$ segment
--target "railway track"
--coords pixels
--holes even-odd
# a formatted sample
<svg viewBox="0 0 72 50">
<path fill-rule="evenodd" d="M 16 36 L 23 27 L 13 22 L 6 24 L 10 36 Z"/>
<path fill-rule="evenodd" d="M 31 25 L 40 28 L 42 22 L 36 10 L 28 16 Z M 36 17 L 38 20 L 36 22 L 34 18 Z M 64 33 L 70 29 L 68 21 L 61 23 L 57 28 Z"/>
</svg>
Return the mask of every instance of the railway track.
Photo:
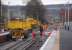
<svg viewBox="0 0 72 50">
<path fill-rule="evenodd" d="M 34 41 L 30 40 L 32 41 L 26 42 L 27 43 L 23 45 L 16 49 L 17 50 L 25 50 L 30 46 L 36 42 Z"/>
<path fill-rule="evenodd" d="M 35 43 L 24 50 L 39 50 L 41 48 L 39 47 L 43 47 L 42 46 L 46 40 L 47 38 L 46 36 L 43 40 L 39 37 L 37 37 Z"/>
<path fill-rule="evenodd" d="M 34 43 L 31 38 L 27 39 L 26 41 L 22 41 L 13 46 L 10 47 L 5 50 L 24 50 L 25 49 Z"/>
<path fill-rule="evenodd" d="M 10 47 L 10 50 L 39 50 L 39 49 L 43 44 L 47 38 L 48 37 L 44 37 L 44 39 L 45 40 L 41 41 L 42 40 L 38 35 L 35 39 L 35 41 L 32 41 L 32 39 L 28 39 L 27 41 L 23 42 L 20 44 L 11 49 Z"/>
<path fill-rule="evenodd" d="M 13 41 L 6 41 L 8 42 L 0 43 L 0 46 L 6 45 L 12 42 Z"/>
<path fill-rule="evenodd" d="M 33 41 L 31 35 L 30 35 L 28 39 L 26 39 L 23 41 L 18 41 L 14 43 L 16 44 L 9 46 L 7 47 L 9 48 L 1 49 L 2 50 L 35 50 L 33 48 L 36 48 L 37 49 L 37 47 L 33 47 L 38 44 L 40 45 L 38 48 L 38 49 L 42 46 L 45 41 L 47 38 L 46 34 L 44 37 L 46 38 L 44 38 L 45 40 L 43 40 L 44 42 L 38 42 L 43 39 L 39 36 L 38 37 L 38 33 L 35 39 L 35 41 Z M 28 49 L 28 48 L 32 48 L 32 49 Z"/>
<path fill-rule="evenodd" d="M 15 42 L 8 43 L 5 45 L 0 47 L 0 50 L 5 50 L 16 45 L 22 41 L 13 41 Z"/>
</svg>

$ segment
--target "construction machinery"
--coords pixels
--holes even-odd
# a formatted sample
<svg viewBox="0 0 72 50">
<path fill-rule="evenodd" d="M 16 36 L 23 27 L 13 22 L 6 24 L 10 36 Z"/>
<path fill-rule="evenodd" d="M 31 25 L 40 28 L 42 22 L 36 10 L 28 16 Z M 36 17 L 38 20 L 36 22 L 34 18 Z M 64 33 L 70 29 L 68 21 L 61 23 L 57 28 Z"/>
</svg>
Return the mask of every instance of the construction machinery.
<svg viewBox="0 0 72 50">
<path fill-rule="evenodd" d="M 35 19 L 31 18 L 26 18 L 25 20 L 17 18 L 15 19 L 10 20 L 5 24 L 6 30 L 7 28 L 10 32 L 13 40 L 14 38 L 15 40 L 18 39 L 23 39 L 28 37 L 29 31 L 29 30 L 32 31 L 32 26 L 35 25 L 39 25 L 39 21 Z"/>
</svg>

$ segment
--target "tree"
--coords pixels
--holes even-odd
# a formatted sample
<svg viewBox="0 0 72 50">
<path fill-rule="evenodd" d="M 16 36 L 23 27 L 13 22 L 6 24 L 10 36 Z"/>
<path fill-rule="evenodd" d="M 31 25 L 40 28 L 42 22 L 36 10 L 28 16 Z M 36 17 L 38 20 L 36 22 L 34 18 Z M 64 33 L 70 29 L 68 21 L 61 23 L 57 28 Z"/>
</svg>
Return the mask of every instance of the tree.
<svg viewBox="0 0 72 50">
<path fill-rule="evenodd" d="M 26 9 L 26 16 L 31 16 L 36 19 L 40 20 L 42 23 L 45 22 L 44 13 L 45 15 L 45 7 L 41 4 L 42 3 L 37 0 L 32 0 L 27 4 Z"/>
</svg>

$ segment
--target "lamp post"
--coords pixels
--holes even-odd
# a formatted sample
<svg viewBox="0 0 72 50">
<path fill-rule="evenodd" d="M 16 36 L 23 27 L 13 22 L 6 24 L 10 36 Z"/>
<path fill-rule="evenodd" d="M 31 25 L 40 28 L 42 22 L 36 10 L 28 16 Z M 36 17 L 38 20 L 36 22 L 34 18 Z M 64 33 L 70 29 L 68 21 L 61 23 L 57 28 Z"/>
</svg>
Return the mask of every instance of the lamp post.
<svg viewBox="0 0 72 50">
<path fill-rule="evenodd" d="M 8 23 L 10 20 L 10 14 L 9 5 L 8 8 Z M 11 2 L 8 2 L 8 6 L 10 3 Z"/>
<path fill-rule="evenodd" d="M 2 15 L 2 2 L 1 4 L 1 17 Z"/>
<path fill-rule="evenodd" d="M 64 4 L 65 12 L 64 16 L 65 14 L 65 30 L 66 28 L 66 23 L 67 25 L 66 21 L 66 17 L 67 19 L 66 14 L 66 4 Z"/>
<path fill-rule="evenodd" d="M 69 0 L 67 4 L 68 4 L 68 31 L 69 29 L 70 21 L 69 20 Z"/>
<path fill-rule="evenodd" d="M 0 16 L 2 19 L 2 1 L 1 4 L 1 16 Z M 2 21 L 0 24 L 2 26 Z M 3 27 L 1 27 L 1 28 L 2 28 Z"/>
</svg>

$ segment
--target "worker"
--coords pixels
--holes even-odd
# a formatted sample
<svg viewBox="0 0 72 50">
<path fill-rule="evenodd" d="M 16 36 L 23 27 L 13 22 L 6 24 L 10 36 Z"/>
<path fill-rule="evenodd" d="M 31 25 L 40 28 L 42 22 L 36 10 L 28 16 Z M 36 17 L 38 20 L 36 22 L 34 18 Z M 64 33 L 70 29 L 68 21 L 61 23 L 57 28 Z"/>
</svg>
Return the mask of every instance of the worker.
<svg viewBox="0 0 72 50">
<path fill-rule="evenodd" d="M 40 35 L 42 35 L 43 29 L 42 25 L 40 25 Z"/>
<path fill-rule="evenodd" d="M 40 34 L 41 38 L 43 38 L 43 34 L 44 36 L 43 31 L 43 24 L 41 24 L 40 27 Z"/>
<path fill-rule="evenodd" d="M 48 29 L 48 24 L 46 22 L 43 26 L 44 31 L 47 31 Z"/>
<path fill-rule="evenodd" d="M 35 37 L 36 35 L 33 29 L 32 32 L 32 40 L 35 40 Z"/>
</svg>

